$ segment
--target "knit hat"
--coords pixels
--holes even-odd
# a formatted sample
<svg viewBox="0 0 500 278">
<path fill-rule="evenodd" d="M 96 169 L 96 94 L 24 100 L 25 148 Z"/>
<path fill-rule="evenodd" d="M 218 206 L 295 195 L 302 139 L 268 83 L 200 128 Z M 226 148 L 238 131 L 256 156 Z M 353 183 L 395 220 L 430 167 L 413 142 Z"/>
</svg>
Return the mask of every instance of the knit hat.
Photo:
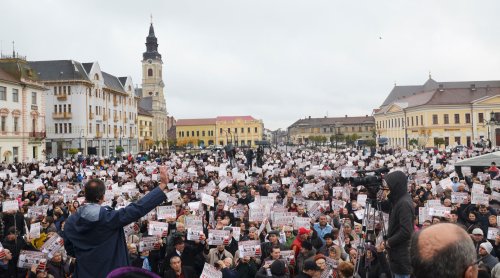
<svg viewBox="0 0 500 278">
<path fill-rule="evenodd" d="M 270 268 L 272 274 L 278 276 L 285 275 L 286 271 L 285 263 L 283 261 L 279 260 L 275 260 L 271 265 Z"/>
<path fill-rule="evenodd" d="M 475 235 L 484 235 L 483 231 L 481 231 L 483 230 L 479 228 L 475 228 L 474 230 L 473 228 L 472 234 Z"/>
<path fill-rule="evenodd" d="M 484 242 L 480 244 L 480 248 L 481 247 L 486 250 L 489 255 L 493 249 L 493 247 L 491 243 L 487 241 L 488 242 Z"/>
<path fill-rule="evenodd" d="M 310 230 L 304 227 L 300 227 L 298 231 L 298 233 L 299 235 L 308 234 L 310 233 Z"/>
</svg>

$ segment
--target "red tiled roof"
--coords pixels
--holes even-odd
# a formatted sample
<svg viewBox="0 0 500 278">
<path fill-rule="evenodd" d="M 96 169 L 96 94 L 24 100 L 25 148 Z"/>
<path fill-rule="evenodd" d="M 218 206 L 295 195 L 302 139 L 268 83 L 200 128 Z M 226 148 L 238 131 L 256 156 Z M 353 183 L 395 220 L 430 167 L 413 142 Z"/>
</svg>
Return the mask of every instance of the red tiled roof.
<svg viewBox="0 0 500 278">
<path fill-rule="evenodd" d="M 215 125 L 216 121 L 216 119 L 214 118 L 206 118 L 202 119 L 178 119 L 176 122 L 176 126 L 185 126 L 204 125 Z"/>
</svg>

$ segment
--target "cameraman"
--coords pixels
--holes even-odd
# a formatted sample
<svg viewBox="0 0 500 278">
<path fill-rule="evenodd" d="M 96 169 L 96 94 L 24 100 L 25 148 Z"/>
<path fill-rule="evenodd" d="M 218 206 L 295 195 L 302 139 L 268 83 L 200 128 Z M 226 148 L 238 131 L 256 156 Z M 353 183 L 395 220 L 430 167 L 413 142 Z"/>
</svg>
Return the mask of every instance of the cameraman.
<svg viewBox="0 0 500 278">
<path fill-rule="evenodd" d="M 386 212 L 390 213 L 389 220 L 389 224 L 385 246 L 388 251 L 390 268 L 395 278 L 409 278 L 411 273 L 411 269 L 409 249 L 411 238 L 413 231 L 413 224 L 414 212 L 412 200 L 408 192 L 407 177 L 402 171 L 395 171 L 386 175 L 385 180 L 389 190 L 388 201 L 382 202 L 382 209 Z"/>
</svg>

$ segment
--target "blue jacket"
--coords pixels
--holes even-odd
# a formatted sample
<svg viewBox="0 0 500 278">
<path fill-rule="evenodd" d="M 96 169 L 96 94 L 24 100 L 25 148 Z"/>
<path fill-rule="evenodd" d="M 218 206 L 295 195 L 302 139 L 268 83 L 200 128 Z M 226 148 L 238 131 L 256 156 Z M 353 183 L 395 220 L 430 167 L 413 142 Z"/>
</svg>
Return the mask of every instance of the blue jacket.
<svg viewBox="0 0 500 278">
<path fill-rule="evenodd" d="M 80 208 L 76 214 L 70 216 L 66 222 L 64 229 L 64 233 L 65 247 L 69 254 L 76 257 L 76 266 L 74 278 L 91 278 L 106 277 L 108 273 L 117 268 L 130 265 L 123 227 L 137 220 L 145 215 L 150 211 L 163 202 L 167 198 L 160 188 L 156 188 L 137 202 L 131 204 L 124 208 L 118 210 L 114 210 L 109 207 L 103 207 L 97 204 L 88 204 Z"/>
</svg>

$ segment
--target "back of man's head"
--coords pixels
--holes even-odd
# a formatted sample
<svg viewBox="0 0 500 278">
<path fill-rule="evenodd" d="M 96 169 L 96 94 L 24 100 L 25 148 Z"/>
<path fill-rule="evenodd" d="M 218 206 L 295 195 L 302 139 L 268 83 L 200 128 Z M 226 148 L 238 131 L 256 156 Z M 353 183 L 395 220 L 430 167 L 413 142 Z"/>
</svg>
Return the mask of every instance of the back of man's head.
<svg viewBox="0 0 500 278">
<path fill-rule="evenodd" d="M 85 184 L 85 188 L 84 189 L 86 202 L 91 203 L 99 203 L 103 198 L 104 197 L 106 188 L 102 180 L 98 179 L 91 179 Z"/>
<path fill-rule="evenodd" d="M 424 229 L 414 235 L 411 242 L 410 254 L 413 273 L 416 278 L 441 278 L 464 277 L 477 277 L 477 269 L 474 263 L 476 259 L 476 254 L 473 242 L 464 229 L 455 224 L 444 223 L 433 225 Z"/>
</svg>

